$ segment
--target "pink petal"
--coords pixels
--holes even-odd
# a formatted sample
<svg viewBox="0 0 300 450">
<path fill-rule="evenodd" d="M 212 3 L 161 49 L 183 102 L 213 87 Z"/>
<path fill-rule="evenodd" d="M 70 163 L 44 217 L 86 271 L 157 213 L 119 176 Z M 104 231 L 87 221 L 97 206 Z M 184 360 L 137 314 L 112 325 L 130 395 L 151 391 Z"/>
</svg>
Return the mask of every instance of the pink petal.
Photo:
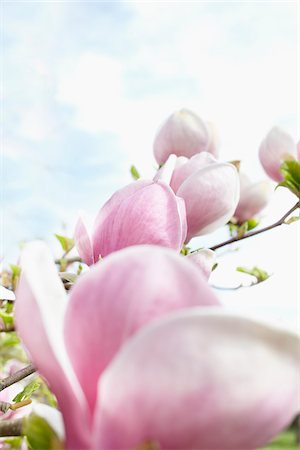
<svg viewBox="0 0 300 450">
<path fill-rule="evenodd" d="M 136 246 L 112 254 L 92 267 L 90 271 L 82 276 L 72 289 L 65 322 L 65 337 L 67 348 L 75 370 L 91 406 L 93 409 L 96 398 L 96 388 L 98 379 L 102 372 L 117 352 L 124 341 L 146 323 L 174 310 L 199 305 L 215 305 L 219 302 L 198 269 L 194 264 L 170 249 L 153 246 Z"/>
<path fill-rule="evenodd" d="M 182 312 L 170 315 L 145 328 L 126 343 L 101 378 L 99 386 L 99 396 L 101 401 L 97 407 L 94 430 L 94 448 L 106 450 L 115 449 L 136 449 L 149 442 L 156 443 L 163 450 L 171 449 L 186 450 L 247 450 L 260 448 L 291 422 L 299 407 L 299 337 L 288 332 L 228 313 L 222 309 L 193 308 Z"/>
<path fill-rule="evenodd" d="M 78 220 L 75 228 L 74 237 L 77 250 L 80 257 L 87 265 L 93 265 L 94 261 L 92 246 L 90 237 L 88 233 L 86 225 L 84 223 L 82 218 L 80 217 Z"/>
<path fill-rule="evenodd" d="M 179 158 L 175 156 L 177 155 L 171 154 L 163 165 L 164 166 L 160 167 L 153 179 L 154 182 L 163 181 L 169 185 L 176 165 Z M 186 159 L 187 158 L 181 157 L 182 158 Z"/>
<path fill-rule="evenodd" d="M 240 182 L 241 180 L 240 189 L 240 197 L 238 205 L 234 214 L 234 217 L 241 223 L 254 217 L 264 208 L 266 207 L 269 201 L 272 194 L 273 190 L 271 183 L 267 180 L 255 183 L 253 183 L 248 180 L 244 182 L 244 174 L 240 173 Z"/>
<path fill-rule="evenodd" d="M 178 200 L 169 186 L 162 182 L 146 182 L 142 182 L 139 189 L 135 189 L 130 195 L 122 196 L 122 200 L 107 213 L 104 220 L 98 220 L 93 237 L 94 256 L 95 262 L 100 256 L 105 256 L 110 253 L 129 246 L 141 244 L 155 244 L 180 250 L 182 243 L 182 237 L 185 218 L 181 216 L 182 211 L 178 206 Z M 138 186 L 136 181 L 133 185 Z"/>
<path fill-rule="evenodd" d="M 269 177 L 276 181 L 280 181 L 284 178 L 280 172 L 280 166 L 284 160 L 292 159 L 296 159 L 296 145 L 291 136 L 279 127 L 273 127 L 262 142 L 259 149 L 259 155 L 260 161 L 265 171 Z"/>
<path fill-rule="evenodd" d="M 186 109 L 183 109 L 171 115 L 159 130 L 154 142 L 154 154 L 157 161 L 160 164 L 164 163 L 168 158 L 170 154 L 174 154 L 178 156 L 183 156 L 190 157 L 197 153 L 207 150 L 210 137 L 208 129 L 204 121 L 194 113 Z"/>
<path fill-rule="evenodd" d="M 211 274 L 213 268 L 216 263 L 216 253 L 209 249 L 205 249 L 205 248 L 193 252 L 187 255 L 186 257 L 190 260 L 194 262 L 201 271 L 204 277 L 208 280 Z"/>
<path fill-rule="evenodd" d="M 171 187 L 174 191 L 176 193 L 181 185 L 187 178 L 195 173 L 199 170 L 211 164 L 216 163 L 216 159 L 208 152 L 203 152 L 193 156 L 184 163 L 182 163 L 176 167 L 175 167 L 170 184 Z"/>
<path fill-rule="evenodd" d="M 239 181 L 237 169 L 232 165 L 227 163 L 217 163 L 209 165 L 195 173 L 186 179 L 177 191 L 177 195 L 185 200 L 188 228 L 187 239 L 187 243 L 192 237 L 209 233 L 226 224 L 228 220 L 232 217 L 237 205 L 239 197 Z"/>
<path fill-rule="evenodd" d="M 67 440 L 67 448 L 71 450 L 83 450 L 88 448 L 90 436 L 88 431 L 90 424 L 90 419 L 85 399 L 69 361 L 64 344 L 62 328 L 65 309 L 67 302 L 65 291 L 56 271 L 52 256 L 44 243 L 38 241 L 26 245 L 23 251 L 21 260 L 22 272 L 21 278 L 17 292 L 16 311 L 16 320 L 18 332 L 30 354 L 32 360 L 40 372 L 48 381 L 52 390 L 57 397 L 59 405 L 64 417 Z"/>
<path fill-rule="evenodd" d="M 298 161 L 300 161 L 300 139 L 297 144 L 297 151 Z"/>
</svg>

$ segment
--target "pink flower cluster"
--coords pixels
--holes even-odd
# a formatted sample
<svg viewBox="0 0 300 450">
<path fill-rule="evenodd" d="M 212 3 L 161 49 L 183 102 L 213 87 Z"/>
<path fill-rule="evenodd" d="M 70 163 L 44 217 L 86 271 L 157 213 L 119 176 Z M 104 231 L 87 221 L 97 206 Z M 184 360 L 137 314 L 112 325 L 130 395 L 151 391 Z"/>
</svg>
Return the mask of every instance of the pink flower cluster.
<svg viewBox="0 0 300 450">
<path fill-rule="evenodd" d="M 66 431 L 66 448 L 70 450 L 138 450 L 158 445 L 160 449 L 211 450 L 251 450 L 262 446 L 288 424 L 299 410 L 299 336 L 233 313 L 223 308 L 207 282 L 215 256 L 209 249 L 185 257 L 179 254 L 182 244 L 196 236 L 211 232 L 223 225 L 235 214 L 242 222 L 261 209 L 251 199 L 264 189 L 241 177 L 241 192 L 248 193 L 248 200 L 239 199 L 239 175 L 234 165 L 216 160 L 218 145 L 214 128 L 187 110 L 172 115 L 162 127 L 155 140 L 154 150 L 157 161 L 164 164 L 153 179 L 137 181 L 115 193 L 100 211 L 90 237 L 82 220 L 78 221 L 75 234 L 78 252 L 90 268 L 75 284 L 68 296 L 59 278 L 50 252 L 42 242 L 27 243 L 22 254 L 22 274 L 17 293 L 16 318 L 19 333 L 40 373 L 47 379 L 58 400 Z"/>
</svg>

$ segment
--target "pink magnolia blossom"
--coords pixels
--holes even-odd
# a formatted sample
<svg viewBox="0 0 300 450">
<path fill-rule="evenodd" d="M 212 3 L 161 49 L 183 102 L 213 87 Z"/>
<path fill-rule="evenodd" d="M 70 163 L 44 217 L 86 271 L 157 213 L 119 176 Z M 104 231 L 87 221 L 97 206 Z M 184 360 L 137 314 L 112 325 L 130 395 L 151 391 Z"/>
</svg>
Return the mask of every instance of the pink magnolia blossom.
<svg viewBox="0 0 300 450">
<path fill-rule="evenodd" d="M 298 161 L 300 161 L 300 139 L 297 144 L 297 151 Z"/>
<path fill-rule="evenodd" d="M 259 149 L 259 155 L 260 161 L 267 175 L 275 181 L 282 181 L 283 177 L 280 171 L 280 167 L 283 161 L 297 158 L 296 149 L 296 145 L 294 141 L 291 136 L 279 127 L 273 127 L 261 143 Z"/>
<path fill-rule="evenodd" d="M 218 301 L 195 265 L 172 250 L 149 246 L 134 247 L 114 253 L 95 265 L 88 274 L 79 279 L 68 299 L 57 275 L 49 252 L 42 243 L 32 243 L 23 250 L 21 279 L 17 294 L 16 313 L 19 333 L 39 370 L 45 376 L 58 399 L 64 418 L 66 434 L 66 448 L 70 450 L 102 450 L 119 449 L 134 450 L 150 442 L 158 443 L 162 450 L 173 449 L 226 450 L 255 449 L 264 444 L 288 424 L 298 410 L 299 338 L 291 333 L 226 312 L 217 305 Z"/>
<path fill-rule="evenodd" d="M 190 157 L 202 151 L 209 151 L 217 157 L 218 153 L 219 140 L 217 132 L 213 124 L 204 121 L 194 113 L 186 109 L 183 109 L 172 114 L 159 129 L 154 142 L 154 154 L 157 161 L 160 165 L 168 159 L 169 155 L 173 154 L 180 156 Z"/>
<path fill-rule="evenodd" d="M 213 232 L 221 226 L 225 225 L 232 216 L 238 203 L 239 197 L 239 178 L 237 170 L 234 165 L 227 163 L 217 161 L 212 155 L 207 152 L 203 152 L 193 156 L 189 159 L 183 157 L 177 158 L 176 164 L 171 176 L 165 177 L 166 172 L 169 174 L 168 166 L 173 163 L 175 156 L 171 155 L 166 163 L 158 172 L 155 179 L 163 179 L 170 182 L 170 185 L 178 197 L 181 197 L 185 202 L 187 221 L 187 242 L 193 237 Z"/>
<path fill-rule="evenodd" d="M 241 223 L 254 217 L 264 208 L 265 208 L 269 201 L 273 190 L 270 182 L 266 180 L 254 183 L 244 174 L 240 172 L 240 197 L 239 202 L 234 214 L 234 217 Z"/>
<path fill-rule="evenodd" d="M 180 250 L 186 237 L 186 223 L 185 208 L 183 200 L 175 195 L 168 185 L 163 182 L 158 182 L 139 180 L 116 192 L 104 205 L 99 212 L 96 218 L 91 237 L 81 217 L 77 223 L 74 234 L 77 249 L 80 256 L 89 266 L 110 253 L 129 246 L 143 244 L 152 244 L 159 245 Z"/>
</svg>

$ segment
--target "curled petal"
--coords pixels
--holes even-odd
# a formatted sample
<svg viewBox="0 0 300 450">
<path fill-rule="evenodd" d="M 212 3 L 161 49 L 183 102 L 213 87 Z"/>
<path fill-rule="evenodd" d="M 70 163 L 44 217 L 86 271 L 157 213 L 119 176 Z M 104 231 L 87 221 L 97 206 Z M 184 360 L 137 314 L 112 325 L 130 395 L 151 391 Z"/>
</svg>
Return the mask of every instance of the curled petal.
<svg viewBox="0 0 300 450">
<path fill-rule="evenodd" d="M 112 254 L 98 263 L 87 273 L 80 278 L 71 291 L 65 324 L 65 338 L 68 351 L 77 375 L 92 409 L 95 402 L 97 381 L 102 372 L 118 351 L 123 342 L 145 324 L 171 311 L 197 305 L 218 305 L 217 299 L 198 269 L 195 265 L 172 250 L 153 246 L 135 246 Z"/>
<path fill-rule="evenodd" d="M 194 113 L 186 109 L 183 109 L 172 114 L 162 126 L 158 132 L 154 142 L 154 154 L 157 161 L 160 164 L 164 163 L 168 158 L 170 154 L 174 154 L 178 156 L 185 156 L 189 158 L 195 154 L 203 151 L 207 151 L 210 138 L 210 134 L 204 121 Z"/>
<path fill-rule="evenodd" d="M 296 145 L 294 141 L 291 136 L 279 127 L 273 127 L 267 135 L 260 145 L 259 151 L 259 155 L 260 161 L 265 171 L 269 177 L 276 181 L 282 181 L 283 177 L 280 171 L 280 167 L 283 161 L 296 158 Z"/>
<path fill-rule="evenodd" d="M 177 165 L 177 160 L 180 159 L 175 156 L 177 155 L 171 154 L 163 165 L 157 172 L 153 180 L 157 182 L 158 181 L 163 181 L 167 184 L 169 185 L 176 165 Z"/>
<path fill-rule="evenodd" d="M 99 385 L 99 403 L 94 425 L 94 448 L 106 450 L 115 449 L 137 449 L 150 442 L 156 443 L 161 449 L 210 450 L 247 450 L 260 448 L 289 424 L 299 408 L 299 336 L 226 312 L 222 309 L 193 308 L 167 316 L 142 330 L 126 343 L 101 378 Z"/>
<path fill-rule="evenodd" d="M 195 173 L 199 170 L 202 169 L 211 164 L 216 163 L 216 159 L 208 152 L 202 152 L 202 153 L 195 155 L 188 160 L 185 161 L 185 163 L 182 162 L 175 167 L 171 180 L 170 185 L 173 190 L 176 193 L 181 185 L 187 178 Z"/>
<path fill-rule="evenodd" d="M 201 249 L 187 255 L 187 258 L 195 263 L 202 272 L 205 278 L 208 280 L 212 271 L 213 268 L 216 263 L 216 253 L 213 251 L 209 249 Z"/>
<path fill-rule="evenodd" d="M 235 167 L 228 163 L 217 163 L 209 165 L 195 173 L 186 179 L 177 191 L 177 195 L 185 200 L 188 228 L 187 239 L 187 243 L 192 237 L 209 233 L 226 224 L 228 220 L 232 217 L 237 205 L 239 197 L 239 182 L 238 173 Z"/>
<path fill-rule="evenodd" d="M 74 234 L 75 244 L 79 255 L 82 259 L 87 265 L 92 265 L 94 262 L 93 251 L 92 246 L 91 239 L 87 230 L 87 228 L 82 218 L 80 217 L 77 222 Z"/>
<path fill-rule="evenodd" d="M 32 360 L 41 374 L 46 378 L 58 400 L 59 406 L 64 416 L 67 440 L 67 448 L 74 450 L 83 450 L 88 448 L 90 437 L 88 431 L 90 424 L 90 418 L 86 402 L 67 355 L 64 344 L 62 327 L 67 300 L 64 288 L 57 274 L 53 259 L 45 244 L 37 241 L 26 245 L 22 253 L 21 261 L 22 273 L 17 292 L 17 298 L 15 312 L 18 332 L 28 351 Z"/>
<path fill-rule="evenodd" d="M 105 256 L 110 253 L 129 246 L 143 244 L 155 244 L 180 250 L 182 243 L 182 237 L 185 218 L 182 214 L 182 209 L 178 207 L 178 200 L 168 185 L 163 182 L 143 182 L 139 185 L 138 182 L 133 183 L 135 187 L 132 192 L 129 187 L 124 189 L 131 191 L 126 196 L 120 193 L 122 200 L 117 202 L 112 199 L 110 203 L 114 206 L 105 206 L 104 216 L 98 219 L 93 236 L 94 261 L 98 261 L 100 255 Z"/>
</svg>

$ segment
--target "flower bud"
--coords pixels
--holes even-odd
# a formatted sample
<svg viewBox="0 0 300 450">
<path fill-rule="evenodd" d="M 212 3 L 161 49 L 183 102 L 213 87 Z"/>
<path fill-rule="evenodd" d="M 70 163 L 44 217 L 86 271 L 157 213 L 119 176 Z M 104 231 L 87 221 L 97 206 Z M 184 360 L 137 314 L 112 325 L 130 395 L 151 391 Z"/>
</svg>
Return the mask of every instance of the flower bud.
<svg viewBox="0 0 300 450">
<path fill-rule="evenodd" d="M 212 153 L 216 154 L 217 142 L 217 136 L 211 125 L 205 123 L 202 119 L 192 112 L 186 109 L 183 109 L 172 114 L 159 129 L 154 142 L 154 154 L 156 159 L 159 164 L 163 164 L 168 159 L 169 155 L 174 154 L 178 156 L 184 156 L 190 158 L 195 154 L 204 151 L 208 151 L 210 144 Z"/>
<path fill-rule="evenodd" d="M 260 145 L 259 152 L 259 158 L 262 165 L 265 171 L 269 177 L 278 182 L 282 181 L 283 177 L 280 171 L 280 167 L 283 161 L 292 159 L 296 159 L 296 145 L 294 141 L 291 136 L 279 127 L 273 127 L 269 132 Z"/>
<path fill-rule="evenodd" d="M 244 174 L 240 172 L 240 199 L 234 215 L 238 222 L 242 223 L 256 216 L 268 203 L 273 190 L 271 184 L 268 180 L 261 181 L 256 183 L 252 183 L 248 177 Z"/>
</svg>

